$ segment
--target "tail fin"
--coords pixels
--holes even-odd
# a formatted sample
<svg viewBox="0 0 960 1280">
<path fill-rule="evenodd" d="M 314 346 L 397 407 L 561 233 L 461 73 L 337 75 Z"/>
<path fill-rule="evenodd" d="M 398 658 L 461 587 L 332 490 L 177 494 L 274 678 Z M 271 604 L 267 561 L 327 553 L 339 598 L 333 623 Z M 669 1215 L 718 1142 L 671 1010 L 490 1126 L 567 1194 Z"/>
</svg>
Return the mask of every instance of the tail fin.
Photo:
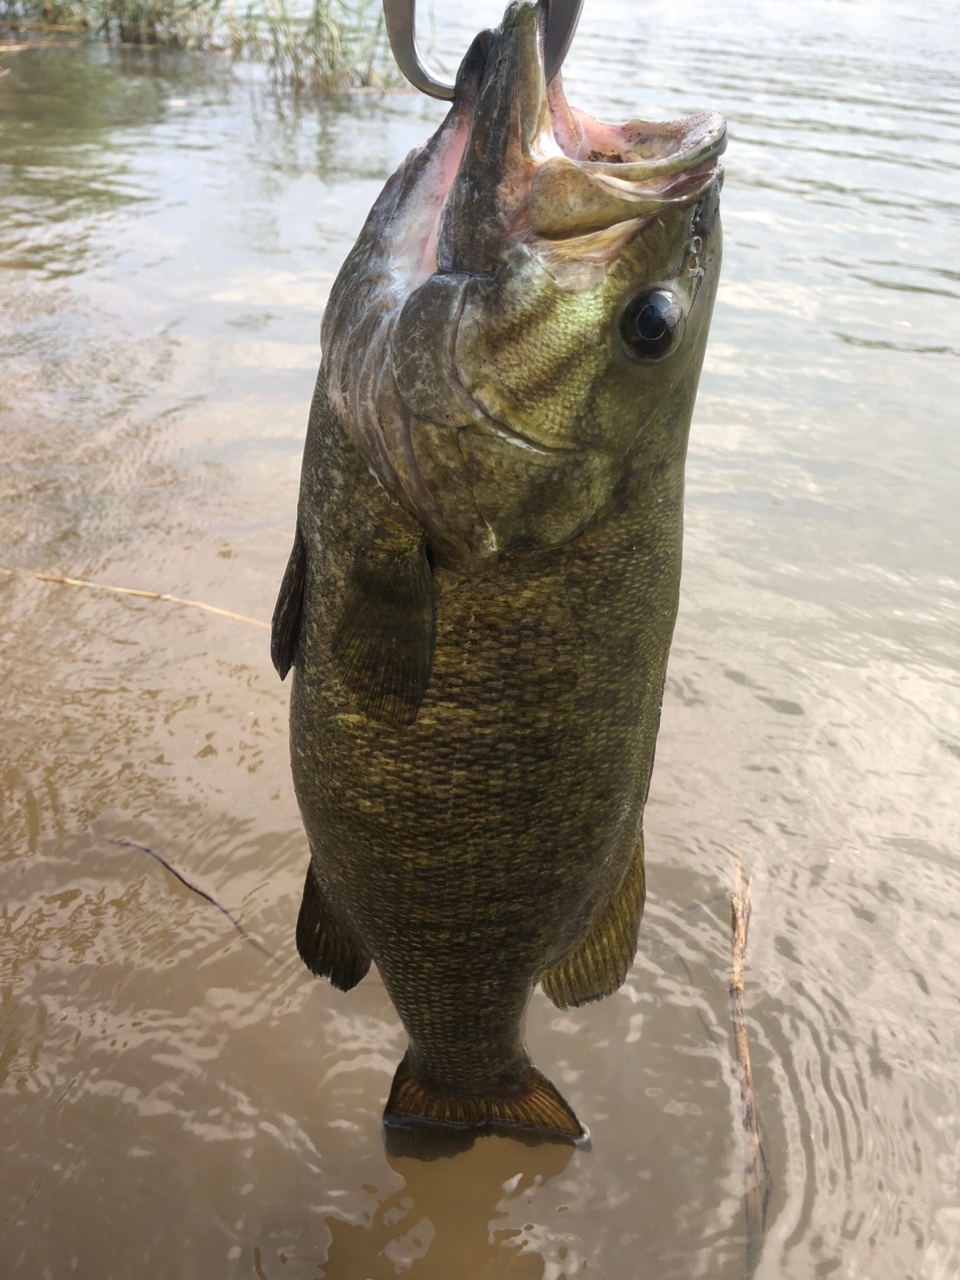
<svg viewBox="0 0 960 1280">
<path fill-rule="evenodd" d="M 462 1128 L 518 1130 L 565 1138 L 574 1141 L 585 1137 L 585 1131 L 572 1110 L 552 1083 L 531 1065 L 518 1091 L 509 1094 L 492 1096 L 444 1093 L 423 1085 L 413 1077 L 406 1054 L 396 1072 L 384 1115 L 384 1123 L 395 1126 L 436 1125 Z"/>
</svg>

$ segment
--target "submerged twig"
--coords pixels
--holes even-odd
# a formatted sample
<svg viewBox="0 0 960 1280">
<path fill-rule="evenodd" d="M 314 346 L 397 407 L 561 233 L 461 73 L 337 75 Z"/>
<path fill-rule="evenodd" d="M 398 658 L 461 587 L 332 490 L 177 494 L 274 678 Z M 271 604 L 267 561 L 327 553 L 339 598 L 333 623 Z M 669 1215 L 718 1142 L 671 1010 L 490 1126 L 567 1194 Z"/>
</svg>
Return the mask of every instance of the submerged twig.
<svg viewBox="0 0 960 1280">
<path fill-rule="evenodd" d="M 736 1051 L 743 1108 L 743 1123 L 746 1140 L 744 1172 L 745 1181 L 744 1196 L 746 1227 L 746 1270 L 747 1280 L 754 1275 L 762 1251 L 767 1211 L 771 1188 L 771 1180 L 760 1137 L 757 1111 L 754 1096 L 743 999 L 743 970 L 750 910 L 751 876 L 743 893 L 741 865 L 739 857 L 736 862 L 734 894 L 731 901 L 733 969 L 730 992 Z"/>
<path fill-rule="evenodd" d="M 139 850 L 158 862 L 186 887 L 212 905 L 228 919 L 238 933 L 261 953 L 271 959 L 276 957 L 248 933 L 227 908 L 220 904 L 213 896 L 191 881 L 179 871 L 163 856 L 146 846 L 129 840 L 110 839 L 109 843 L 117 846 Z"/>
<path fill-rule="evenodd" d="M 0 572 L 31 578 L 40 581 L 58 584 L 84 587 L 114 593 L 173 603 L 198 609 L 269 630 L 269 623 L 214 606 L 200 601 L 180 598 L 170 594 L 104 584 L 62 576 L 38 573 L 0 565 Z"/>
</svg>

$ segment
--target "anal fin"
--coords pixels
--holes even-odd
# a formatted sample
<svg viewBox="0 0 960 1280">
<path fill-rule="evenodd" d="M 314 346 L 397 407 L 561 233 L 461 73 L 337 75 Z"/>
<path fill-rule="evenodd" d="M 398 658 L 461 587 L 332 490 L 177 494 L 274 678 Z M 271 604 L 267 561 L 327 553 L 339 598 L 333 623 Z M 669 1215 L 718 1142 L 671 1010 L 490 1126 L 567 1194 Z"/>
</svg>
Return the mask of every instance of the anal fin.
<svg viewBox="0 0 960 1280">
<path fill-rule="evenodd" d="M 540 981 L 544 991 L 553 1003 L 561 1009 L 578 1006 L 611 995 L 622 985 L 634 960 L 645 897 L 644 852 L 642 836 L 622 884 L 593 923 L 587 935 L 575 949 L 541 974 Z"/>
<path fill-rule="evenodd" d="M 371 719 L 397 728 L 415 721 L 432 669 L 435 639 L 435 609 L 432 573 L 422 537 L 398 537 L 393 530 L 381 529 L 358 551 L 346 585 L 342 610 L 333 635 L 332 652 L 339 679 L 357 707 Z"/>
<path fill-rule="evenodd" d="M 455 1128 L 517 1130 L 576 1141 L 586 1135 L 575 1114 L 552 1083 L 533 1066 L 529 1066 L 519 1089 L 508 1094 L 483 1095 L 440 1092 L 416 1080 L 405 1056 L 397 1069 L 384 1115 L 384 1124 L 397 1126 L 434 1125 Z"/>
<path fill-rule="evenodd" d="M 328 905 L 314 873 L 312 865 L 308 865 L 304 891 L 296 928 L 296 943 L 300 957 L 311 972 L 329 979 L 333 986 L 342 991 L 349 990 L 358 984 L 370 968 L 371 958 L 347 933 L 336 920 Z"/>
</svg>

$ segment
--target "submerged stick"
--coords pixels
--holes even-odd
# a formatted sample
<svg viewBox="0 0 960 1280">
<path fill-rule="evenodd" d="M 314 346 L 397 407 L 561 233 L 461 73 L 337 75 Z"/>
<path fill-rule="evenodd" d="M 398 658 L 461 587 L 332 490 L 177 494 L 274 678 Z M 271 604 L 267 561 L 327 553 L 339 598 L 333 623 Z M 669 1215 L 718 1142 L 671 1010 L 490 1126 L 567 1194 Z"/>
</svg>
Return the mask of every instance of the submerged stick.
<svg viewBox="0 0 960 1280">
<path fill-rule="evenodd" d="M 743 971 L 750 911 L 751 876 L 743 893 L 739 857 L 736 862 L 734 895 L 731 899 L 733 969 L 730 992 L 736 1052 L 743 1110 L 743 1123 L 746 1140 L 744 1158 L 744 1202 L 746 1226 L 746 1280 L 752 1277 L 759 1262 L 763 1243 L 767 1210 L 771 1188 L 771 1180 L 761 1142 L 754 1094 L 743 999 Z"/>
<path fill-rule="evenodd" d="M 191 881 L 179 871 L 164 857 L 148 847 L 139 843 L 127 840 L 110 839 L 109 843 L 119 847 L 135 849 L 145 853 L 158 862 L 186 887 L 212 905 L 226 917 L 240 935 L 260 952 L 273 960 L 273 955 L 254 938 L 245 929 L 226 907 L 222 906 L 213 896 Z"/>
<path fill-rule="evenodd" d="M 26 577 L 45 582 L 83 587 L 114 593 L 168 602 L 191 607 L 239 621 L 261 628 L 269 629 L 269 623 L 230 611 L 199 601 L 181 598 L 168 594 L 145 590 L 103 584 L 61 576 L 37 573 L 0 565 L 0 572 Z"/>
</svg>

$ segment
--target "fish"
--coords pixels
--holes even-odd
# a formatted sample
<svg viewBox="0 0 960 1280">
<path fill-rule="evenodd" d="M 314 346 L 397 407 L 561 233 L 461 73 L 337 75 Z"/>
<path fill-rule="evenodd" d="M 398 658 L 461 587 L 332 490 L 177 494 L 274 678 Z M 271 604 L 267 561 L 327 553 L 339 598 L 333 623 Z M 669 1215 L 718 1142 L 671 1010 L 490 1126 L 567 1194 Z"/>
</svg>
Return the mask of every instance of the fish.
<svg viewBox="0 0 960 1280">
<path fill-rule="evenodd" d="M 615 993 L 634 961 L 645 894 L 643 821 L 680 584 L 685 453 L 722 257 L 719 206 L 726 124 L 710 111 L 669 123 L 604 124 L 567 103 L 559 73 L 547 84 L 544 67 L 545 0 L 514 0 L 497 30 L 478 34 L 460 66 L 450 113 L 387 181 L 332 287 L 321 326 L 321 360 L 304 449 L 295 539 L 274 612 L 271 653 L 281 679 L 291 668 L 290 766 L 311 854 L 295 936 L 306 967 L 347 992 L 375 965 L 409 1037 L 384 1110 L 385 1125 L 521 1133 L 577 1142 L 587 1132 L 561 1093 L 533 1064 L 524 1044 L 524 1017 L 536 983 L 561 1010 Z"/>
</svg>

